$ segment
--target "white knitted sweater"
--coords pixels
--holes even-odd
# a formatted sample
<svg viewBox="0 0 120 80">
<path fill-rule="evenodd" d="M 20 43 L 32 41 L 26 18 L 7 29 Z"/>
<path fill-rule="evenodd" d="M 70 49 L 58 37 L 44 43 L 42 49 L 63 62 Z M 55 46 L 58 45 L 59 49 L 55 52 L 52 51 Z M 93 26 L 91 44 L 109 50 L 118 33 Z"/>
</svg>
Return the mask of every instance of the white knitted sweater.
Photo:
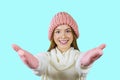
<svg viewBox="0 0 120 80">
<path fill-rule="evenodd" d="M 41 76 L 41 80 L 85 80 L 89 67 L 87 68 L 81 68 L 80 64 L 80 60 L 83 54 L 77 50 L 75 50 L 72 46 L 71 48 L 66 51 L 67 52 L 62 53 L 56 48 L 51 50 L 50 52 L 42 53 L 35 55 L 35 56 L 39 61 L 39 66 L 38 68 L 33 70 L 37 76 L 38 75 Z"/>
</svg>

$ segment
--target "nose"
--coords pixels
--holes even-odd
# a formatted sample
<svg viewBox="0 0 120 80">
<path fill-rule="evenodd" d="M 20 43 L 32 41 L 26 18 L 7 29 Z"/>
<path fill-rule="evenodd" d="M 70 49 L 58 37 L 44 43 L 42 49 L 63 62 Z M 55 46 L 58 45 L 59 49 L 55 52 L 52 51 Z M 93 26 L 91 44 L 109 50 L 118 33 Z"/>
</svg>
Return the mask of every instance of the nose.
<svg viewBox="0 0 120 80">
<path fill-rule="evenodd" d="M 64 31 L 61 35 L 61 36 L 64 40 L 65 36 L 65 32 Z"/>
</svg>

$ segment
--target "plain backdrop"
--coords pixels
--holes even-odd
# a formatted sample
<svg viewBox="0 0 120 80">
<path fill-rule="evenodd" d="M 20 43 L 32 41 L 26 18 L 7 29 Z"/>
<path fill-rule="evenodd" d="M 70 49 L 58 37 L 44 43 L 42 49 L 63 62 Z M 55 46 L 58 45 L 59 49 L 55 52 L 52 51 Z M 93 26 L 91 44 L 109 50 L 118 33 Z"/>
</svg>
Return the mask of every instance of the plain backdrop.
<svg viewBox="0 0 120 80">
<path fill-rule="evenodd" d="M 88 50 L 98 46 L 103 43 L 106 43 L 107 47 L 104 49 L 104 53 L 102 57 L 94 63 L 89 72 L 87 76 L 87 80 L 120 80 L 119 73 L 120 69 L 120 51 L 119 53 L 120 47 L 120 28 L 119 30 L 120 24 L 120 1 L 118 0 L 0 0 L 0 80 L 40 80 L 40 77 L 33 74 L 32 70 L 27 67 L 20 59 L 17 53 L 13 50 L 11 46 L 13 43 L 17 44 L 23 48 L 23 49 L 27 50 L 33 54 L 33 55 L 42 52 L 46 52 L 49 46 L 50 42 L 48 39 L 48 29 L 50 22 L 52 18 L 57 12 L 64 11 L 69 13 L 76 21 L 79 27 L 80 35 L 79 39 L 76 41 L 78 41 L 78 45 L 81 51 L 84 52 Z"/>
</svg>

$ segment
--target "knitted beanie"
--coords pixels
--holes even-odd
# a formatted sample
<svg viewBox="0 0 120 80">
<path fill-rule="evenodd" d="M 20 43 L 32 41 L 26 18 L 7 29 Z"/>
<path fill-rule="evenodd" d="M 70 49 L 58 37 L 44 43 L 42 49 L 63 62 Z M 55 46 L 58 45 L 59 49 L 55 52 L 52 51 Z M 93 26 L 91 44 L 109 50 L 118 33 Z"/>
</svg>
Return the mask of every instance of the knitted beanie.
<svg viewBox="0 0 120 80">
<path fill-rule="evenodd" d="M 76 22 L 72 17 L 72 16 L 65 12 L 60 12 L 56 14 L 52 19 L 49 27 L 48 36 L 49 40 L 51 40 L 52 34 L 55 28 L 59 26 L 60 25 L 67 25 L 71 27 L 75 33 L 75 34 L 77 37 L 78 39 L 79 35 L 78 26 Z"/>
</svg>

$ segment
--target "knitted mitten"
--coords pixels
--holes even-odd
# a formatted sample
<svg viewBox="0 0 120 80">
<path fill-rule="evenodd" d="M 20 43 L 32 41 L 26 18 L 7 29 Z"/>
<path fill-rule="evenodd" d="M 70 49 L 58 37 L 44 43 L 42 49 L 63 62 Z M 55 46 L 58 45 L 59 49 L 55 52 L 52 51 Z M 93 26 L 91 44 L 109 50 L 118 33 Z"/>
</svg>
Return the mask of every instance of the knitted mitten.
<svg viewBox="0 0 120 80">
<path fill-rule="evenodd" d="M 18 54 L 23 62 L 29 67 L 33 69 L 36 69 L 37 68 L 39 63 L 37 59 L 30 53 L 24 50 L 17 45 L 15 44 L 12 45 L 13 48 Z"/>
<path fill-rule="evenodd" d="M 90 50 L 86 52 L 83 56 L 80 61 L 81 62 L 81 66 L 86 67 L 90 65 L 95 61 L 102 56 L 103 52 L 103 48 L 104 49 L 106 45 L 105 44 L 101 44 L 100 46 Z"/>
</svg>

